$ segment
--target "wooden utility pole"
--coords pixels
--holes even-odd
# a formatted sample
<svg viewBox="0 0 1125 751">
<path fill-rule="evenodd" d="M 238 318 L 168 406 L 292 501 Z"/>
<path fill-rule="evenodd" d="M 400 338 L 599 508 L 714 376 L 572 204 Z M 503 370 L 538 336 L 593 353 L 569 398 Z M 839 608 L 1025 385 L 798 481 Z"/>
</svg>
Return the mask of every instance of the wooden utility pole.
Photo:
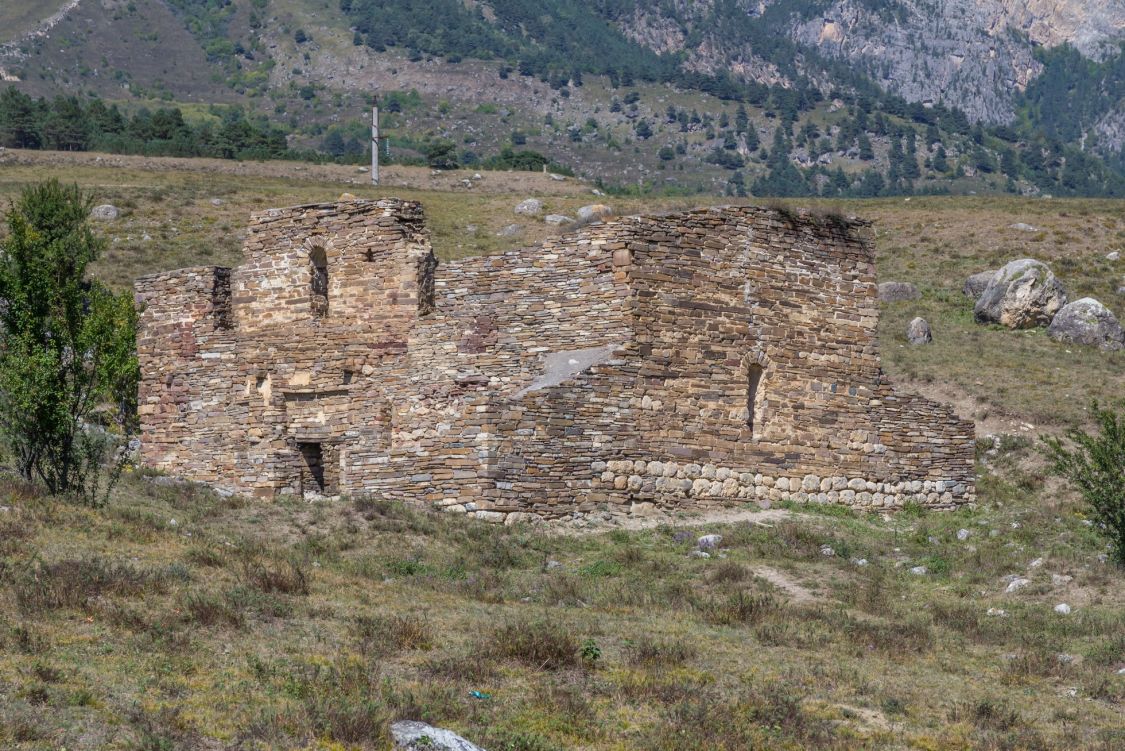
<svg viewBox="0 0 1125 751">
<path fill-rule="evenodd" d="M 378 100 L 376 96 L 373 101 L 372 110 L 371 143 L 371 179 L 372 185 L 379 186 L 379 152 L 380 144 Z"/>
</svg>

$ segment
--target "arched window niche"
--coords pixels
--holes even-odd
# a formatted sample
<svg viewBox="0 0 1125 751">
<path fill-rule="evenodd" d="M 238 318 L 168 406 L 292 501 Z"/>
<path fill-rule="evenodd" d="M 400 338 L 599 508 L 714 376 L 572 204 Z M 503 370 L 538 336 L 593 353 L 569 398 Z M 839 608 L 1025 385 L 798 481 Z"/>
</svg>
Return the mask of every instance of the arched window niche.
<svg viewBox="0 0 1125 751">
<path fill-rule="evenodd" d="M 761 437 L 765 425 L 767 400 L 766 396 L 769 361 L 765 354 L 761 352 L 755 352 L 748 355 L 743 359 L 741 371 L 745 390 L 745 403 L 742 412 L 745 419 L 745 426 L 755 440 Z"/>
<path fill-rule="evenodd" d="M 323 318 L 327 316 L 329 304 L 328 297 L 329 275 L 326 251 L 323 247 L 315 246 L 309 250 L 310 278 L 310 299 L 312 315 L 316 318 Z"/>
</svg>

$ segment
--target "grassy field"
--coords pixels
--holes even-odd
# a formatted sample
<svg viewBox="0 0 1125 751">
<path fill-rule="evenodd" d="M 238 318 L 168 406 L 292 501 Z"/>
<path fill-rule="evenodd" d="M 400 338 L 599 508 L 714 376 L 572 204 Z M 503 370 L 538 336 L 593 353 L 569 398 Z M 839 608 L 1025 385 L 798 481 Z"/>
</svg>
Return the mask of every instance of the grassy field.
<svg viewBox="0 0 1125 751">
<path fill-rule="evenodd" d="M 1122 748 L 1125 699 L 1125 590 L 1121 571 L 1099 559 L 1105 547 L 1069 502 L 1032 469 L 1026 442 L 1008 441 L 985 455 L 982 508 L 945 514 L 880 516 L 768 511 L 759 521 L 689 526 L 680 518 L 653 529 L 564 535 L 534 528 L 506 528 L 365 500 L 252 504 L 130 478 L 104 511 L 80 509 L 7 484 L 0 525 L 0 744 L 7 748 L 128 749 L 261 748 L 384 748 L 388 721 L 410 717 L 453 728 L 489 749 L 987 749 Z M 723 534 L 722 552 L 708 560 L 688 555 L 703 532 Z M 1004 593 L 1015 574 L 1031 580 L 1024 588 Z M 1074 609 L 1068 616 L 1053 612 L 1064 601 Z"/>
<path fill-rule="evenodd" d="M 884 306 L 881 339 L 887 373 L 908 387 L 952 401 L 996 439 L 981 439 L 978 508 L 933 515 L 864 516 L 838 510 L 774 509 L 739 519 L 668 518 L 648 529 L 597 529 L 580 534 L 539 527 L 495 527 L 366 499 L 260 504 L 129 475 L 104 510 L 86 509 L 45 497 L 9 479 L 0 485 L 0 748 L 157 749 L 387 748 L 387 723 L 398 718 L 422 719 L 460 732 L 491 751 L 545 751 L 549 749 L 1099 749 L 1125 748 L 1125 579 L 1068 491 L 1046 477 L 1032 436 L 1082 419 L 1084 403 L 1125 394 L 1125 357 L 1056 344 L 1041 333 L 1014 333 L 972 323 L 970 304 L 959 292 L 964 276 L 1027 254 L 1050 262 L 1075 297 L 1091 293 L 1123 315 L 1122 298 L 1113 296 L 1124 272 L 1103 257 L 1125 244 L 1122 202 L 1011 199 L 892 199 L 832 207 L 876 220 L 880 279 L 912 281 L 923 291 L 921 300 Z M 124 210 L 118 221 L 100 225 L 111 245 L 98 273 L 118 286 L 140 273 L 195 263 L 235 263 L 245 216 L 252 210 L 357 195 L 400 195 L 424 202 L 443 259 L 530 243 L 557 231 L 512 214 L 520 198 L 542 196 L 550 212 L 571 213 L 585 202 L 608 200 L 619 213 L 681 208 L 707 199 L 597 199 L 577 181 L 488 173 L 472 190 L 457 187 L 464 176 L 392 169 L 379 191 L 352 169 L 106 158 L 0 162 L 0 197 L 49 174 L 76 181 Z M 918 313 L 932 321 L 937 341 L 930 347 L 907 347 L 904 323 Z M 704 533 L 723 534 L 722 550 L 705 560 L 690 554 Z M 528 225 L 518 238 L 498 238 L 495 232 L 513 221 Z M 1027 578 L 1026 586 L 1007 592 L 1012 577 Z"/>
</svg>

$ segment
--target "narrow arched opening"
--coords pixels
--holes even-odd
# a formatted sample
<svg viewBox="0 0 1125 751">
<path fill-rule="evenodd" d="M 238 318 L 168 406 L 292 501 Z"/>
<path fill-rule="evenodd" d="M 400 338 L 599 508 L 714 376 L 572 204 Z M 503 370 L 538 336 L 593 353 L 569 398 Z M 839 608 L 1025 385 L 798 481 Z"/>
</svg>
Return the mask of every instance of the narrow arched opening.
<svg viewBox="0 0 1125 751">
<path fill-rule="evenodd" d="M 327 256 L 324 248 L 316 247 L 311 250 L 309 255 L 311 280 L 310 285 L 310 294 L 311 308 L 313 316 L 319 318 L 326 317 L 328 310 L 328 281 L 329 283 Z"/>
<path fill-rule="evenodd" d="M 753 431 L 758 427 L 755 421 L 760 420 L 761 396 L 760 392 L 764 369 L 760 364 L 752 363 L 747 366 L 747 426 Z"/>
</svg>

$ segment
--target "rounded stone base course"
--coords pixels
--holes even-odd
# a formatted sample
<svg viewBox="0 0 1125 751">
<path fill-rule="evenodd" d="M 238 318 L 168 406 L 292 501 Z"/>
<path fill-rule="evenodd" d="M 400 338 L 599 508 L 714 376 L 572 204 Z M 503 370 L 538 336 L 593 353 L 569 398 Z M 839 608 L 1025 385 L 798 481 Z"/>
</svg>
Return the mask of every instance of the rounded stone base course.
<svg viewBox="0 0 1125 751">
<path fill-rule="evenodd" d="M 613 516 L 634 516 L 678 509 L 701 509 L 757 503 L 835 504 L 861 510 L 901 510 L 911 502 L 929 510 L 951 510 L 976 501 L 973 487 L 953 480 L 923 479 L 883 481 L 839 475 L 823 477 L 814 474 L 778 476 L 709 464 L 681 463 L 656 460 L 612 460 L 591 462 L 590 497 L 607 496 L 606 502 L 593 504 Z M 479 508 L 477 503 L 462 504 L 452 499 L 445 504 L 438 504 L 444 511 L 469 514 L 486 521 L 509 524 L 546 521 L 548 516 L 533 511 L 517 511 Z"/>
</svg>

